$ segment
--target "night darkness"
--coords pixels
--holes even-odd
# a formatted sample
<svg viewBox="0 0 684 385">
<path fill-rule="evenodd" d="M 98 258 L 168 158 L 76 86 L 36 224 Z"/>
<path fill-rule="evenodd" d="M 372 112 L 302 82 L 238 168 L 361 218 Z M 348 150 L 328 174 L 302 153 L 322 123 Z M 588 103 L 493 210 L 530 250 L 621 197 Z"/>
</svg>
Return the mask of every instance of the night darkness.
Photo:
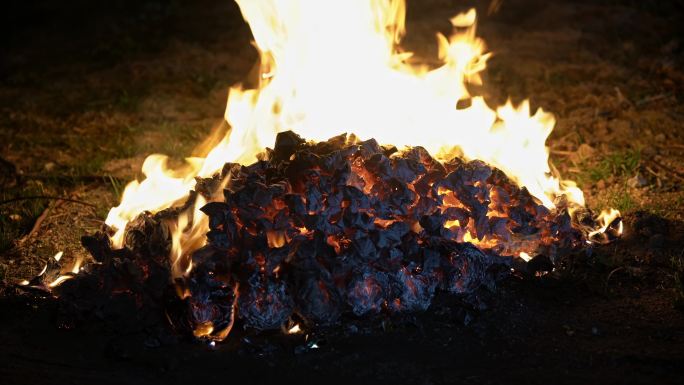
<svg viewBox="0 0 684 385">
<path fill-rule="evenodd" d="M 224 112 L 229 87 L 239 82 L 254 86 L 258 59 L 249 28 L 232 0 L 194 0 L 28 1 L 9 0 L 0 14 L 0 376 L 4 384 L 74 383 L 127 384 L 179 383 L 464 384 L 558 383 L 675 384 L 684 376 L 684 7 L 683 1 L 585 0 L 407 0 L 407 35 L 402 45 L 422 58 L 436 56 L 435 32 L 449 33 L 449 17 L 475 6 L 478 12 L 478 32 L 493 54 L 483 75 L 484 85 L 471 88 L 492 105 L 529 100 L 534 110 L 540 107 L 556 116 L 556 126 L 548 141 L 551 161 L 564 177 L 577 181 L 591 209 L 616 208 L 623 214 L 624 236 L 605 245 L 560 253 L 554 269 L 547 258 L 538 258 L 517 272 L 461 297 L 438 291 L 425 312 L 344 314 L 341 321 L 313 328 L 302 316 L 289 319 L 285 326 L 260 332 L 238 322 L 227 339 L 214 345 L 179 332 L 160 329 L 158 319 L 139 310 L 136 318 L 125 315 L 135 303 L 87 303 L 71 285 L 62 291 L 88 311 L 62 304 L 44 293 L 19 287 L 18 282 L 36 276 L 54 254 L 63 250 L 67 262 L 84 257 L 123 258 L 101 248 L 107 238 L 85 238 L 101 230 L 110 207 L 117 206 L 126 183 L 141 176 L 141 167 L 148 154 L 169 154 L 174 166 L 225 131 Z M 274 159 L 297 161 L 293 148 L 322 155 L 291 137 L 283 137 Z M 141 230 L 147 238 L 159 235 L 148 226 L 162 217 L 151 217 Z M 227 211 L 208 214 L 228 229 Z M 540 229 L 562 227 L 556 217 L 536 226 Z M 305 325 L 302 335 L 283 332 L 295 323 Z M 386 147 L 371 147 L 377 157 L 390 153 Z M 241 171 L 245 180 L 253 181 L 258 171 Z M 250 182 L 235 182 L 247 195 Z M 239 213 L 240 224 L 251 214 Z M 296 227 L 307 221 L 303 212 Z M 226 241 L 209 237 L 215 245 Z M 167 311 L 179 305 L 166 303 Z"/>
</svg>

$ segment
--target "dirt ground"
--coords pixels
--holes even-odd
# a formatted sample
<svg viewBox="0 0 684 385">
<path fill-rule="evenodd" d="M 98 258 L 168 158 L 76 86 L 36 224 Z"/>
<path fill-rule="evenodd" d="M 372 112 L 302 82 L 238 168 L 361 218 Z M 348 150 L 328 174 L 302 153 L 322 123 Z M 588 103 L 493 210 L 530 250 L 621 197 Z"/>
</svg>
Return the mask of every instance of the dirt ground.
<svg viewBox="0 0 684 385">
<path fill-rule="evenodd" d="M 240 335 L 216 349 L 184 342 L 169 346 L 140 348 L 139 335 L 120 337 L 96 325 L 66 331 L 57 327 L 52 305 L 13 295 L 12 283 L 39 273 L 46 259 L 63 249 L 66 259 L 85 254 L 79 237 L 99 228 L 109 208 L 117 203 L 125 182 L 137 177 L 144 157 L 154 152 L 186 157 L 222 120 L 228 86 L 244 79 L 256 59 L 250 32 L 230 0 L 106 1 L 12 1 L 0 19 L 5 49 L 0 61 L 0 291 L 0 376 L 12 384 L 49 382 L 174 383 L 215 379 L 257 383 L 293 380 L 300 382 L 441 384 L 458 383 L 680 383 L 684 372 L 684 201 L 684 40 L 684 3 L 629 0 L 572 1 L 552 0 L 409 0 L 407 47 L 424 55 L 435 54 L 434 32 L 449 30 L 448 17 L 475 4 L 480 14 L 478 31 L 494 54 L 486 71 L 484 95 L 491 104 L 526 100 L 555 114 L 558 124 L 550 139 L 552 161 L 566 178 L 577 180 L 592 208 L 617 207 L 626 217 L 625 239 L 569 260 L 559 271 L 542 279 L 509 279 L 497 292 L 486 296 L 487 309 L 477 309 L 452 299 L 442 299 L 426 313 L 407 320 L 374 320 L 369 326 L 329 332 L 316 349 L 303 349 L 303 337 Z M 38 196 L 67 197 L 74 201 L 29 198 Z"/>
</svg>

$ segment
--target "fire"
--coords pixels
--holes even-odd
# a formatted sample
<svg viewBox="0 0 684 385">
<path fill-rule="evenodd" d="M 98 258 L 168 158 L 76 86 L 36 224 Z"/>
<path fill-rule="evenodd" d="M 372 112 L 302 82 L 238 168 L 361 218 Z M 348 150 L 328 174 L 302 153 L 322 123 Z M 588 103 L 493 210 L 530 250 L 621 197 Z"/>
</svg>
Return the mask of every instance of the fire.
<svg viewBox="0 0 684 385">
<path fill-rule="evenodd" d="M 324 140 L 348 130 L 363 138 L 374 138 L 381 143 L 400 145 L 419 145 L 444 159 L 457 147 L 468 159 L 480 159 L 501 169 L 550 207 L 557 195 L 567 193 L 573 202 L 584 204 L 581 190 L 550 175 L 548 152 L 545 142 L 555 123 L 553 116 L 540 109 L 531 116 L 528 101 L 516 107 L 509 103 L 497 108 L 490 108 L 481 97 L 469 95 L 467 84 L 482 84 L 479 73 L 484 70 L 489 57 L 483 41 L 475 35 L 476 14 L 474 9 L 450 19 L 455 31 L 449 38 L 438 33 L 440 67 L 435 68 L 409 63 L 411 53 L 402 51 L 398 44 L 404 33 L 404 1 L 362 0 L 340 2 L 302 1 L 237 1 L 251 28 L 261 55 L 262 81 L 258 90 L 231 89 L 225 117 L 232 127 L 245 126 L 259 142 L 256 149 L 245 148 L 248 153 L 272 144 L 275 133 L 290 129 L 307 138 Z M 456 109 L 457 102 L 468 99 L 472 102 L 468 108 Z"/>
<path fill-rule="evenodd" d="M 618 236 L 622 234 L 624 229 L 622 221 L 620 219 L 620 212 L 617 210 L 612 208 L 607 210 L 602 210 L 597 219 L 597 221 L 600 226 L 599 228 L 592 231 L 588 234 L 588 239 L 592 240 L 594 237 L 604 235 L 614 226 L 613 232 Z"/>
<path fill-rule="evenodd" d="M 63 255 L 63 251 L 59 251 L 50 259 L 38 275 L 30 281 L 24 280 L 19 283 L 20 286 L 34 287 L 35 288 L 49 290 L 76 276 L 80 271 L 83 261 L 83 257 L 79 255 L 74 259 L 70 268 L 64 269 L 60 262 Z"/>
<path fill-rule="evenodd" d="M 219 173 L 227 162 L 250 164 L 257 160 L 266 147 L 273 146 L 277 134 L 291 129 L 305 138 L 323 141 L 347 131 L 363 139 L 375 138 L 381 144 L 423 147 L 439 161 L 447 161 L 458 155 L 467 160 L 479 159 L 501 170 L 516 183 L 524 187 L 547 208 L 554 208 L 558 198 L 565 196 L 570 208 L 584 206 L 583 192 L 571 181 L 563 180 L 549 164 L 549 150 L 545 143 L 555 124 L 555 117 L 541 109 L 532 112 L 528 100 L 514 106 L 510 101 L 501 106 L 489 106 L 481 96 L 471 94 L 467 85 L 482 85 L 481 74 L 491 56 L 483 40 L 476 36 L 477 13 L 473 9 L 450 18 L 453 29 L 451 36 L 437 35 L 439 52 L 436 65 L 422 64 L 401 48 L 406 10 L 404 0 L 236 0 L 252 32 L 260 57 L 259 82 L 254 90 L 238 85 L 230 88 L 224 117 L 230 128 L 224 137 L 202 157 L 188 158 L 183 168 L 169 169 L 165 155 L 149 155 L 142 168 L 145 179 L 128 183 L 119 205 L 110 210 L 105 223 L 113 230 L 110 239 L 115 249 L 125 246 L 126 225 L 144 211 L 158 212 L 185 202 L 200 178 L 207 178 Z M 187 277 L 193 270 L 190 254 L 205 244 L 210 220 L 200 209 L 208 202 L 221 199 L 221 192 L 227 181 L 215 189 L 218 196 L 204 199 L 198 193 L 193 203 L 167 224 L 171 240 L 170 262 L 173 278 Z M 459 240 L 487 248 L 497 241 L 481 234 L 472 221 L 450 220 L 443 226 L 455 232 Z M 215 340 L 224 339 L 232 326 L 232 322 L 218 330 L 208 321 L 195 325 L 195 336 Z M 290 241 L 290 235 L 278 230 L 267 230 L 269 248 L 279 248 Z M 603 234 L 620 214 L 616 209 L 602 213 L 601 226 L 590 235 Z M 438 193 L 444 200 L 444 209 L 464 208 L 450 191 L 440 187 Z M 364 295 L 374 300 L 371 281 L 358 284 Z M 348 246 L 331 236 L 326 242 L 338 252 Z M 369 175 L 358 175 L 366 181 L 364 189 L 369 192 L 374 182 Z M 490 207 L 492 216 L 502 215 L 493 199 Z M 377 218 L 375 224 L 382 227 L 392 225 L 391 221 Z M 417 234 L 422 228 L 417 221 L 410 226 Z M 519 252 L 520 259 L 530 260 L 530 253 Z M 182 297 L 189 297 L 187 289 L 182 289 Z M 303 235 L 310 231 L 299 226 Z M 320 293 L 328 293 L 323 285 Z M 288 333 L 295 333 L 296 324 Z M 466 283 L 456 282 L 458 288 Z"/>
<path fill-rule="evenodd" d="M 482 84 L 480 75 L 489 57 L 484 41 L 476 36 L 476 11 L 472 9 L 450 19 L 455 31 L 448 37 L 437 33 L 440 65 L 434 68 L 408 61 L 412 54 L 401 49 L 400 42 L 405 32 L 404 19 L 406 10 L 404 0 L 356 0 L 342 1 L 300 0 L 236 0 L 245 19 L 250 25 L 261 60 L 260 82 L 257 89 L 244 89 L 240 84 L 230 89 L 225 117 L 231 128 L 223 139 L 203 158 L 188 158 L 186 168 L 171 171 L 167 166 L 167 157 L 157 154 L 147 157 L 142 169 L 146 179 L 129 183 L 124 192 L 121 203 L 109 212 L 106 223 L 116 231 L 112 238 L 114 247 L 123 246 L 126 224 L 143 211 L 155 212 L 170 207 L 185 198 L 195 185 L 195 177 L 207 177 L 219 171 L 225 162 L 251 163 L 266 146 L 272 146 L 276 133 L 290 129 L 309 139 L 324 140 L 347 131 L 364 138 L 374 138 L 383 144 L 422 146 L 442 160 L 457 152 L 469 159 L 480 159 L 502 170 L 549 207 L 554 207 L 554 199 L 564 193 L 572 203 L 584 205 L 583 193 L 573 182 L 563 180 L 550 169 L 546 141 L 555 123 L 554 117 L 541 109 L 532 114 L 527 100 L 516 107 L 510 102 L 492 109 L 482 97 L 469 94 L 467 84 Z M 193 236 L 175 234 L 174 261 L 202 245 Z M 194 221 L 183 230 L 202 238 L 207 226 L 199 212 Z M 456 108 L 457 102 L 469 99 L 469 108 Z"/>
</svg>

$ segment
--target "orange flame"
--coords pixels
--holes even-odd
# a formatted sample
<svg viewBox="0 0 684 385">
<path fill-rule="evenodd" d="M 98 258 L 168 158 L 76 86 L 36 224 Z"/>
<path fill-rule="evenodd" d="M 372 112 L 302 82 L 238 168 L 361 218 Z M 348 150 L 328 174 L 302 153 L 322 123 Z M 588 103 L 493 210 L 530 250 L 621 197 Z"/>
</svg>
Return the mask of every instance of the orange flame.
<svg viewBox="0 0 684 385">
<path fill-rule="evenodd" d="M 239 85 L 230 88 L 225 117 L 231 128 L 224 137 L 204 158 L 188 158 L 184 170 L 169 170 L 164 155 L 150 155 L 143 165 L 144 180 L 131 182 L 125 189 L 121 203 L 109 212 L 105 222 L 116 230 L 111 242 L 121 248 L 126 224 L 143 211 L 155 212 L 171 206 L 186 197 L 195 184 L 195 177 L 208 177 L 219 171 L 225 162 L 252 163 L 265 146 L 272 146 L 277 132 L 292 130 L 309 139 L 324 140 L 344 132 L 352 132 L 363 138 L 375 138 L 382 144 L 422 146 L 439 159 L 447 159 L 456 151 L 468 159 L 480 159 L 502 170 L 548 207 L 553 207 L 555 198 L 564 194 L 573 204 L 584 205 L 583 193 L 573 182 L 561 180 L 549 165 L 549 151 L 545 143 L 555 124 L 554 116 L 540 109 L 533 113 L 527 100 L 515 107 L 510 101 L 500 107 L 489 107 L 483 97 L 469 94 L 467 84 L 483 84 L 480 76 L 490 56 L 483 40 L 476 36 L 476 13 L 473 9 L 449 19 L 455 29 L 449 37 L 437 33 L 439 66 L 433 67 L 408 61 L 412 54 L 401 49 L 406 9 L 404 0 L 235 0 L 251 29 L 261 59 L 260 80 L 257 89 L 246 89 Z M 198 210 L 203 202 L 197 201 L 191 217 L 184 213 L 172 229 L 173 247 L 171 254 L 175 276 L 183 275 L 192 268 L 187 256 L 203 244 L 208 218 Z M 282 241 L 280 235 L 270 234 L 269 241 L 276 248 Z M 470 232 L 464 230 L 463 241 L 477 241 Z M 468 108 L 456 108 L 460 100 L 471 100 Z"/>
<path fill-rule="evenodd" d="M 37 276 L 43 278 L 43 281 L 39 287 L 45 289 L 51 289 L 58 286 L 63 283 L 63 282 L 72 278 L 79 273 L 83 261 L 83 257 L 79 255 L 74 260 L 70 268 L 65 270 L 61 265 L 57 264 L 55 268 L 59 269 L 59 275 L 50 281 L 47 281 L 53 276 L 51 272 L 48 272 L 48 267 L 50 263 L 49 261 Z M 59 251 L 52 257 L 55 262 L 60 262 L 63 255 L 63 251 Z M 22 286 L 27 286 L 32 284 L 30 281 L 24 280 L 18 283 Z"/>
<path fill-rule="evenodd" d="M 597 219 L 600 226 L 601 227 L 593 231 L 588 234 L 588 238 L 591 238 L 597 235 L 605 233 L 613 223 L 616 219 L 620 218 L 620 212 L 617 210 L 612 208 L 607 210 L 602 210 Z M 624 229 L 623 222 L 620 220 L 617 224 L 617 235 L 621 235 Z"/>
</svg>

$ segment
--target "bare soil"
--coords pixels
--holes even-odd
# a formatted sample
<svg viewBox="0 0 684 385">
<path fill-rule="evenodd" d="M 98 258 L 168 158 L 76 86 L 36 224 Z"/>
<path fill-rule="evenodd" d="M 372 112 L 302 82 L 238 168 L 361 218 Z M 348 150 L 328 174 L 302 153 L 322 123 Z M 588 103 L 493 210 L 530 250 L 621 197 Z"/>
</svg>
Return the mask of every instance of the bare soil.
<svg viewBox="0 0 684 385">
<path fill-rule="evenodd" d="M 461 383 L 680 383 L 684 370 L 684 241 L 684 192 L 684 91 L 684 3 L 623 0 L 577 1 L 506 0 L 502 1 L 409 0 L 407 46 L 423 55 L 435 54 L 434 31 L 448 32 L 448 17 L 475 4 L 479 9 L 479 31 L 493 52 L 482 92 L 493 106 L 509 97 L 517 104 L 528 97 L 532 105 L 555 113 L 558 124 L 549 141 L 553 162 L 565 177 L 578 181 L 592 208 L 618 207 L 626 216 L 626 232 L 623 240 L 571 259 L 554 273 L 541 278 L 509 279 L 494 293 L 483 293 L 482 304 L 466 304 L 450 298 L 439 299 L 426 313 L 400 319 L 351 320 L 349 326 L 312 336 L 254 335 L 242 330 L 216 349 L 182 340 L 157 346 L 138 333 L 123 336 L 95 323 L 66 331 L 51 301 L 19 296 L 11 284 L 36 274 L 56 251 L 65 250 L 65 259 L 85 254 L 78 238 L 100 227 L 109 207 L 116 204 L 125 182 L 136 177 L 146 155 L 157 152 L 183 158 L 221 122 L 228 86 L 245 78 L 257 57 L 236 5 L 227 0 L 110 1 L 103 4 L 84 1 L 11 1 L 0 19 L 5 48 L 0 64 L 0 201 L 33 196 L 62 196 L 82 203 L 35 198 L 0 204 L 0 376 L 4 383 L 173 383 L 207 381 L 263 383 L 288 382 L 440 384 Z"/>
</svg>

